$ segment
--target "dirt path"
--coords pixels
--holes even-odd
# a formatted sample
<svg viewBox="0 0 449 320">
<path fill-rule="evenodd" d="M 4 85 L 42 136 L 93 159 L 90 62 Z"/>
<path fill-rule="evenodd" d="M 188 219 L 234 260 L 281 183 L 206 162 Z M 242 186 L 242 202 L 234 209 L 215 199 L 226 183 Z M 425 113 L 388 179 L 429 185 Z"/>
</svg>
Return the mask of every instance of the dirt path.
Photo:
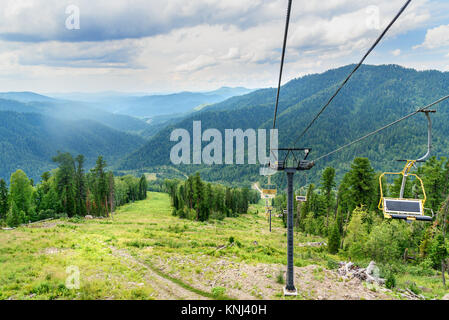
<svg viewBox="0 0 449 320">
<path fill-rule="evenodd" d="M 145 271 L 145 281 L 149 283 L 156 292 L 157 296 L 156 298 L 160 300 L 204 300 L 208 298 L 184 288 L 172 281 L 165 278 L 154 272 L 150 266 L 132 256 L 125 250 L 109 246 L 114 256 L 119 258 L 123 264 L 124 264 L 129 268 L 136 271 L 137 267 L 143 268 Z"/>
<path fill-rule="evenodd" d="M 218 286 L 226 288 L 226 294 L 239 300 L 268 299 L 284 299 L 282 292 L 285 284 L 277 281 L 280 271 L 285 281 L 285 266 L 277 264 L 265 264 L 261 263 L 253 265 L 233 261 L 227 258 L 211 261 L 205 257 L 184 256 L 178 255 L 165 260 L 155 261 L 155 267 L 168 274 L 177 274 L 176 268 L 181 265 L 192 268 L 198 267 L 203 271 L 190 273 L 191 280 L 182 279 L 203 291 L 208 291 L 212 288 Z M 295 284 L 298 290 L 300 299 L 321 300 L 387 300 L 394 299 L 391 295 L 386 294 L 385 289 L 380 288 L 370 289 L 358 279 L 346 280 L 339 276 L 337 272 L 314 265 L 303 267 L 295 267 Z M 176 277 L 183 278 L 178 273 Z"/>
</svg>

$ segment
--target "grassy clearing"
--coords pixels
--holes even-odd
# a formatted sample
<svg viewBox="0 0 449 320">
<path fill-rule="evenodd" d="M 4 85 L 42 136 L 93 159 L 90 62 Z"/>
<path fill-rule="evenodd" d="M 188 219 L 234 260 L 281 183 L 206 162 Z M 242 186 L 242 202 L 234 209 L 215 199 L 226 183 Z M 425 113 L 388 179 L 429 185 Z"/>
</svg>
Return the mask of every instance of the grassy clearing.
<svg viewBox="0 0 449 320">
<path fill-rule="evenodd" d="M 66 219 L 37 224 L 32 228 L 23 227 L 12 231 L 0 231 L 0 299 L 156 299 L 158 294 L 151 281 L 145 278 L 145 269 L 131 267 L 112 254 L 110 247 L 124 250 L 145 263 L 159 274 L 187 290 L 206 297 L 215 299 L 232 298 L 231 290 L 241 290 L 243 284 L 230 280 L 227 288 L 215 283 L 218 270 L 222 272 L 236 263 L 254 266 L 261 264 L 286 264 L 286 232 L 279 218 L 273 219 L 273 233 L 269 232 L 262 204 L 251 207 L 249 214 L 220 221 L 199 222 L 184 220 L 171 216 L 168 195 L 159 193 L 149 193 L 149 199 L 120 207 L 113 219 L 101 220 Z M 319 281 L 323 280 L 322 270 L 335 268 L 335 262 L 344 258 L 327 254 L 324 248 L 295 247 L 295 267 L 314 265 L 319 267 L 313 276 Z M 440 297 L 447 292 L 442 286 L 439 276 L 424 276 L 406 273 L 397 278 L 398 286 L 406 286 L 412 282 L 431 291 L 422 293 L 430 298 Z M 265 282 L 253 287 L 247 294 L 254 299 L 260 298 L 262 287 L 276 286 L 276 281 L 281 282 L 278 268 L 274 274 L 266 273 Z M 70 266 L 77 266 L 80 272 L 80 290 L 70 290 L 65 287 L 67 277 L 66 268 Z M 307 236 L 297 233 L 294 242 L 310 242 L 323 240 L 316 237 Z M 298 298 L 311 298 L 308 292 L 302 292 Z M 242 279 L 252 276 L 242 271 L 240 275 Z M 280 295 L 272 298 L 284 298 Z"/>
</svg>

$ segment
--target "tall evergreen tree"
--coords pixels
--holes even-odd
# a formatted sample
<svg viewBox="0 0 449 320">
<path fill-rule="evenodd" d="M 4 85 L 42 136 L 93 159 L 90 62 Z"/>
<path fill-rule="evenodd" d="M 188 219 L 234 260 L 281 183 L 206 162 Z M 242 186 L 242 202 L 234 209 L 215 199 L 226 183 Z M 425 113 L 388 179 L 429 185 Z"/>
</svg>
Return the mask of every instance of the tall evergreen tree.
<svg viewBox="0 0 449 320">
<path fill-rule="evenodd" d="M 55 176 L 56 189 L 64 211 L 70 218 L 76 214 L 76 196 L 74 179 L 75 177 L 75 165 L 74 160 L 70 153 L 58 153 L 58 155 L 53 158 L 54 162 L 58 163 L 59 167 L 57 172 Z"/>
<path fill-rule="evenodd" d="M 86 215 L 86 207 L 87 191 L 86 180 L 84 170 L 84 163 L 85 159 L 83 155 L 78 155 L 75 160 L 76 162 L 75 185 L 75 194 L 76 202 L 77 214 L 82 216 Z"/>
<path fill-rule="evenodd" d="M 328 251 L 333 254 L 339 253 L 338 252 L 338 250 L 340 246 L 341 237 L 339 227 L 337 223 L 333 223 L 331 230 L 329 234 L 328 245 Z"/>
<path fill-rule="evenodd" d="M 109 172 L 108 175 L 108 194 L 109 208 L 111 215 L 112 215 L 115 209 L 115 181 L 114 176 L 112 172 Z"/>
<path fill-rule="evenodd" d="M 0 220 L 5 219 L 8 211 L 9 210 L 8 197 L 8 189 L 6 183 L 3 179 L 0 179 Z"/>
<path fill-rule="evenodd" d="M 418 169 L 418 175 L 421 175 L 426 190 L 427 198 L 426 206 L 431 207 L 436 213 L 439 209 L 441 204 L 446 196 L 443 192 L 445 190 L 444 165 L 444 159 L 437 160 L 436 157 L 431 157 L 423 166 Z M 419 190 L 421 188 L 415 188 Z"/>
<path fill-rule="evenodd" d="M 330 211 L 333 205 L 333 196 L 332 191 L 336 184 L 335 181 L 335 169 L 331 167 L 327 167 L 323 172 L 321 179 L 322 190 L 323 190 L 325 198 L 327 210 L 326 211 L 326 229 L 329 225 L 329 217 Z"/>
<path fill-rule="evenodd" d="M 350 193 L 352 204 L 350 211 L 353 211 L 357 206 L 363 205 L 371 209 L 373 201 L 374 189 L 374 171 L 371 165 L 369 160 L 366 158 L 355 158 L 351 165 L 351 169 L 349 175 L 349 182 L 351 191 Z"/>
<path fill-rule="evenodd" d="M 95 202 L 94 201 L 95 206 L 94 210 L 97 216 L 107 216 L 107 203 L 108 187 L 108 183 L 106 174 L 105 170 L 106 166 L 106 162 L 104 161 L 102 156 L 99 156 L 96 162 L 96 165 L 94 169 L 92 169 L 93 177 L 93 186 L 92 191 Z"/>
<path fill-rule="evenodd" d="M 145 175 L 142 175 L 139 181 L 139 199 L 142 200 L 146 199 L 147 197 L 147 195 L 148 183 L 146 178 Z"/>
</svg>

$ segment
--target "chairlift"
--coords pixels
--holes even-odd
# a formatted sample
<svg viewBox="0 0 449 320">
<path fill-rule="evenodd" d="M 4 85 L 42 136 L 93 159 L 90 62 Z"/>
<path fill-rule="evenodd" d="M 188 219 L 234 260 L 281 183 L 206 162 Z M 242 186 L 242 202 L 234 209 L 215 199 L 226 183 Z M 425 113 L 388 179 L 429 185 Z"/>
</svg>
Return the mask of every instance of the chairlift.
<svg viewBox="0 0 449 320">
<path fill-rule="evenodd" d="M 267 197 L 274 196 L 277 194 L 277 190 L 276 185 L 272 184 L 271 181 L 271 176 L 268 176 L 268 182 L 267 184 L 262 186 L 262 193 Z"/>
<path fill-rule="evenodd" d="M 379 201 L 378 208 L 383 211 L 385 219 L 400 219 L 410 221 L 433 221 L 433 213 L 432 217 L 425 215 L 425 210 L 429 210 L 425 206 L 427 197 L 422 179 L 417 175 L 409 172 L 414 166 L 416 169 L 416 163 L 425 162 L 430 155 L 432 147 L 431 138 L 432 124 L 429 113 L 434 113 L 434 110 L 423 110 L 428 120 L 428 146 L 427 153 L 422 157 L 416 160 L 397 160 L 406 162 L 404 169 L 400 172 L 384 172 L 379 178 L 380 191 L 381 195 Z M 384 197 L 382 185 L 382 180 L 385 175 L 402 175 L 402 181 L 399 198 L 394 198 Z M 404 198 L 404 192 L 407 179 L 410 176 L 414 176 L 419 181 L 423 196 L 423 199 L 412 199 Z"/>
</svg>

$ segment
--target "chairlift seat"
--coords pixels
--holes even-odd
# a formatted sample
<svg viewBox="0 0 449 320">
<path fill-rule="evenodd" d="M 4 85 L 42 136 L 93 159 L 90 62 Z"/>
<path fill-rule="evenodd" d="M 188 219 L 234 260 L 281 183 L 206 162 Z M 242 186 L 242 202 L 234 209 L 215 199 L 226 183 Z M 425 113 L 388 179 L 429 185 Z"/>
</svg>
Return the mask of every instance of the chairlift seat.
<svg viewBox="0 0 449 320">
<path fill-rule="evenodd" d="M 276 185 L 272 184 L 262 185 L 262 193 L 266 195 L 275 195 L 277 194 L 277 190 Z"/>
<path fill-rule="evenodd" d="M 398 219 L 407 220 L 432 221 L 432 217 L 424 215 L 423 199 L 405 199 L 387 198 L 383 198 L 383 209 L 385 218 Z"/>
</svg>

